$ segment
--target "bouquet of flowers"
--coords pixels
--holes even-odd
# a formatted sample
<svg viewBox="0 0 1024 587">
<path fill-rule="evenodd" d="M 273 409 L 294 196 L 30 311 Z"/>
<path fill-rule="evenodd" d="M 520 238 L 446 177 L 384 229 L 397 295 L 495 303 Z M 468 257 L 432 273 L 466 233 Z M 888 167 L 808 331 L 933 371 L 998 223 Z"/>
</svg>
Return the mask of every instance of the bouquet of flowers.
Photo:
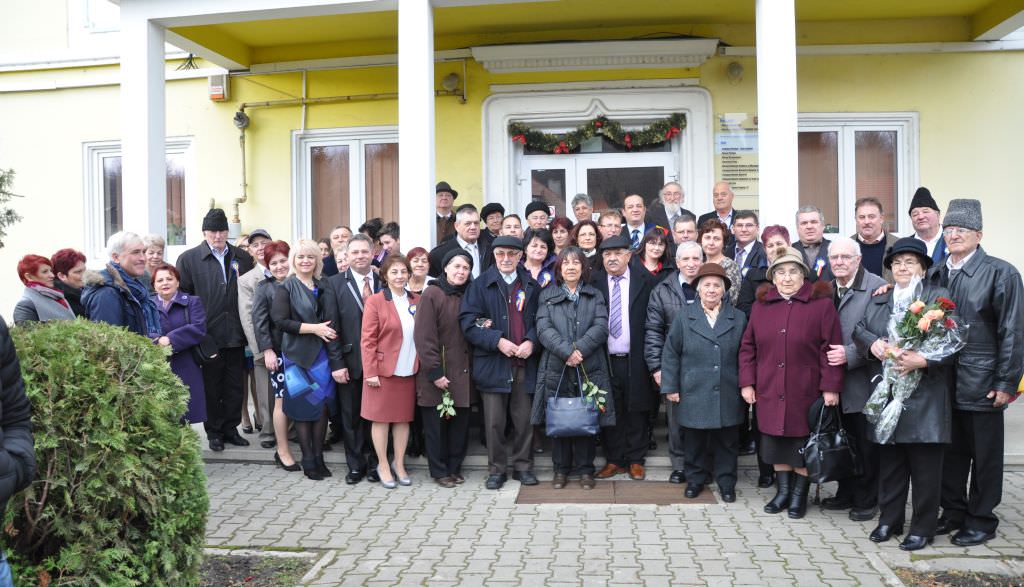
<svg viewBox="0 0 1024 587">
<path fill-rule="evenodd" d="M 440 417 L 448 421 L 456 415 L 455 406 L 452 396 L 448 388 L 442 390 L 442 397 L 441 402 L 436 408 L 439 413 L 439 417 Z M 446 375 L 445 347 L 443 345 L 441 349 L 442 367 Z"/>
<path fill-rule="evenodd" d="M 921 300 L 914 301 L 904 310 L 898 309 L 894 312 L 887 325 L 890 347 L 883 362 L 881 381 L 876 385 L 863 410 L 864 415 L 874 424 L 878 442 L 885 443 L 891 439 L 903 410 L 905 401 L 918 386 L 923 374 L 920 368 L 907 373 L 901 372 L 897 367 L 896 360 L 903 351 L 915 351 L 928 360 L 937 360 L 947 357 L 960 350 L 965 344 L 967 326 L 958 324 L 949 314 L 956 308 L 955 302 L 940 296 L 935 302 L 928 304 Z"/>
</svg>

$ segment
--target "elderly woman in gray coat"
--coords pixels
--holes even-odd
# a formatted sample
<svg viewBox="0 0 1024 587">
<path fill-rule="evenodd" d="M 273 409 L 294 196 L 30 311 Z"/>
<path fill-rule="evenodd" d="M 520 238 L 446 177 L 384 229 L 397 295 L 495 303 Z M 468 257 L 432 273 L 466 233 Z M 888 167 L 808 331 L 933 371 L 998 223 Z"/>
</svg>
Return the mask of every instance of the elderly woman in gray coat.
<svg viewBox="0 0 1024 587">
<path fill-rule="evenodd" d="M 582 250 L 577 247 L 566 247 L 558 256 L 553 268 L 556 287 L 545 288 L 541 293 L 537 315 L 537 333 L 544 350 L 540 361 L 532 410 L 532 424 L 539 425 L 545 422 L 547 399 L 551 396 L 580 394 L 579 387 L 588 379 L 601 390 L 610 391 L 609 370 L 605 345 L 608 337 L 608 311 L 602 295 L 588 283 L 590 264 Z M 596 438 L 592 435 L 566 438 L 553 438 L 552 456 L 554 468 L 553 488 L 558 489 L 565 487 L 569 475 L 579 475 L 583 489 L 593 489 L 595 485 Z M 601 426 L 614 426 L 614 407 L 609 393 L 599 421 Z"/>
<path fill-rule="evenodd" d="M 732 285 L 725 269 L 714 263 L 706 263 L 697 272 L 694 281 L 700 303 L 684 306 L 673 321 L 663 350 L 661 391 L 675 411 L 676 420 L 684 431 L 684 469 L 687 482 L 685 496 L 692 499 L 700 495 L 709 472 L 705 470 L 705 452 L 710 443 L 714 455 L 714 473 L 723 502 L 734 502 L 739 448 L 738 427 L 743 420 L 744 403 L 738 384 L 738 354 L 746 322 L 746 316 L 729 303 L 727 293 Z"/>
</svg>

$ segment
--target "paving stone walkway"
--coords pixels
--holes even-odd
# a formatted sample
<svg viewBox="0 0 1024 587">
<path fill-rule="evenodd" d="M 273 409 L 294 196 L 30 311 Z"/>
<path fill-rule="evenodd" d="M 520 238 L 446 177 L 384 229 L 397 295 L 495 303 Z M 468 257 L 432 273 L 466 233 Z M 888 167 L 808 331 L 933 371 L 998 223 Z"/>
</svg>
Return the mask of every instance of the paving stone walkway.
<svg viewBox="0 0 1024 587">
<path fill-rule="evenodd" d="M 773 490 L 755 488 L 755 470 L 742 470 L 737 503 L 709 505 L 515 505 L 518 483 L 510 480 L 500 492 L 483 489 L 484 472 L 470 471 L 465 485 L 445 490 L 432 484 L 423 469 L 411 470 L 415 485 L 391 490 L 365 482 L 349 487 L 339 476 L 318 483 L 267 465 L 212 463 L 206 466 L 211 503 L 207 534 L 208 546 L 315 551 L 320 562 L 306 578 L 307 585 L 489 585 L 802 585 L 900 585 L 890 569 L 899 566 L 970 568 L 1022 573 L 1019 561 L 1024 552 L 1024 472 L 1007 472 L 998 537 L 986 545 L 970 549 L 954 547 L 945 536 L 913 557 L 898 550 L 896 541 L 878 546 L 867 539 L 876 522 L 851 522 L 843 512 L 825 512 L 812 505 L 806 518 L 798 521 L 761 512 Z M 649 471 L 649 479 L 665 480 L 668 472 Z M 822 497 L 831 494 L 832 486 L 823 487 Z"/>
</svg>

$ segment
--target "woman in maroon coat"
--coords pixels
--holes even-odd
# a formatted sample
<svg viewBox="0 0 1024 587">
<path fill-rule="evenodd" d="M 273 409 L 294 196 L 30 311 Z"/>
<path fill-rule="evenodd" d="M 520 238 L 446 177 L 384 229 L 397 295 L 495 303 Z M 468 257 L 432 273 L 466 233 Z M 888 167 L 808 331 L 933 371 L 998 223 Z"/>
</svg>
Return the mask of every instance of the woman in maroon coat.
<svg viewBox="0 0 1024 587">
<path fill-rule="evenodd" d="M 778 513 L 788 506 L 789 518 L 802 518 L 806 511 L 809 482 L 803 458 L 799 451 L 805 443 L 809 434 L 807 414 L 811 404 L 822 395 L 826 405 L 837 405 L 843 382 L 843 367 L 829 365 L 826 354 L 831 345 L 842 345 L 839 316 L 834 306 L 830 284 L 826 282 L 806 282 L 808 271 L 801 254 L 790 246 L 778 252 L 766 274 L 773 284 L 764 284 L 758 292 L 742 342 L 739 357 L 739 382 L 744 399 L 755 406 L 759 429 L 762 434 L 761 455 L 765 462 L 773 465 L 777 475 L 777 494 L 763 509 L 768 513 Z"/>
<path fill-rule="evenodd" d="M 173 265 L 165 264 L 157 268 L 151 276 L 151 282 L 156 292 L 151 296 L 158 310 L 163 335 L 156 340 L 157 345 L 171 348 L 172 354 L 169 358 L 171 369 L 191 391 L 187 410 L 182 420 L 191 424 L 205 422 L 207 418 L 204 384 L 200 365 L 196 362 L 191 349 L 202 340 L 206 333 L 206 320 L 205 309 L 199 296 L 189 295 L 179 291 L 179 273 Z"/>
</svg>

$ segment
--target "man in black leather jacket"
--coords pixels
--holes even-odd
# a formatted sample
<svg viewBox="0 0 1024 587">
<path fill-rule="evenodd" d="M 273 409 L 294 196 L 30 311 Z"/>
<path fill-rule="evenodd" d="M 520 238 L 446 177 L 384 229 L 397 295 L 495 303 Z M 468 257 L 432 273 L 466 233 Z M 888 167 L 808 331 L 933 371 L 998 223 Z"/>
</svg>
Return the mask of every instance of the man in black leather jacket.
<svg viewBox="0 0 1024 587">
<path fill-rule="evenodd" d="M 941 505 L 943 510 L 936 533 L 941 534 L 957 530 L 951 541 L 961 547 L 981 544 L 993 538 L 999 521 L 993 510 L 1002 500 L 1004 433 L 1003 411 L 1016 396 L 1024 367 L 1024 323 L 1021 276 L 1011 264 L 989 255 L 980 246 L 983 227 L 979 200 L 953 199 L 950 204 L 944 223 L 943 234 L 950 254 L 945 262 L 932 268 L 928 277 L 936 283 L 950 289 L 961 322 L 968 325 L 967 343 L 957 357 L 952 439 L 944 458 Z M 972 483 L 968 492 L 968 475 Z"/>
</svg>

